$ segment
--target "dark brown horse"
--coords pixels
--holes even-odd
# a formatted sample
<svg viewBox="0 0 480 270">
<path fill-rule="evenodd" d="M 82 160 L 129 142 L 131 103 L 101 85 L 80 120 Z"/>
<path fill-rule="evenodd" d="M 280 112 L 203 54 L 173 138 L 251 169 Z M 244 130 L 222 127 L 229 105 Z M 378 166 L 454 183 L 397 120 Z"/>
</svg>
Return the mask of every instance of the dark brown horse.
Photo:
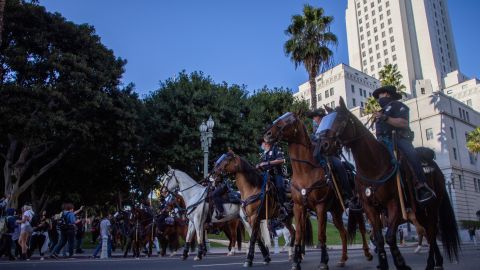
<svg viewBox="0 0 480 270">
<path fill-rule="evenodd" d="M 337 265 L 344 266 L 347 259 L 347 233 L 344 227 L 342 218 L 343 210 L 338 199 L 335 195 L 331 184 L 327 183 L 325 171 L 315 159 L 313 154 L 314 149 L 304 124 L 292 113 L 286 113 L 273 122 L 272 126 L 264 133 L 264 141 L 273 142 L 284 141 L 288 143 L 288 152 L 290 157 L 293 175 L 292 176 L 292 198 L 294 202 L 294 213 L 296 226 L 295 250 L 292 269 L 300 269 L 301 258 L 301 248 L 303 244 L 305 223 L 307 219 L 307 208 L 316 212 L 318 220 L 319 243 L 321 250 L 321 254 L 320 269 L 328 269 L 328 261 L 329 259 L 326 246 L 326 215 L 328 211 L 332 214 L 333 222 L 335 226 L 339 231 L 342 242 L 342 256 Z M 362 233 L 364 253 L 368 260 L 372 260 L 365 235 L 365 229 L 362 213 L 350 213 L 349 219 L 357 219 L 351 224 L 358 223 Z"/>
<path fill-rule="evenodd" d="M 173 194 L 173 199 L 166 204 L 162 210 L 162 213 L 156 217 L 157 229 L 157 235 L 159 242 L 161 251 L 160 252 L 160 256 L 166 256 L 167 247 L 169 247 L 171 252 L 170 256 L 174 256 L 180 246 L 180 237 L 185 241 L 188 229 L 188 219 L 184 215 L 185 210 L 186 206 L 184 201 L 181 196 L 176 196 Z M 172 217 L 167 214 L 173 212 L 176 208 L 178 212 L 177 216 Z M 194 250 L 194 246 L 192 244 L 192 251 Z"/>
<path fill-rule="evenodd" d="M 138 208 L 134 208 L 132 212 L 133 216 L 132 243 L 132 250 L 136 258 L 140 257 L 140 250 L 148 244 L 148 249 L 147 256 L 150 257 L 152 253 L 153 241 L 156 234 L 156 226 L 153 215 L 149 213 L 143 209 Z"/>
<path fill-rule="evenodd" d="M 395 178 L 397 170 L 400 170 L 406 191 L 407 207 L 411 209 L 408 214 L 408 219 L 415 223 L 417 228 L 424 227 L 430 247 L 426 269 L 443 269 L 443 259 L 436 241 L 437 234 L 440 232 L 444 249 L 450 259 L 454 257 L 458 260 L 459 239 L 456 220 L 451 204 L 446 192 L 444 176 L 435 162 L 431 159 L 427 161 L 430 171 L 426 175 L 428 184 L 436 194 L 436 199 L 424 206 L 417 205 L 414 195 L 413 185 L 414 176 L 406 160 L 400 157 L 399 163 L 395 160 L 389 150 L 381 143 L 377 141 L 369 131 L 346 107 L 344 101 L 340 98 L 340 106 L 336 108 L 335 112 L 325 117 L 322 121 L 328 120 L 330 124 L 321 137 L 320 148 L 326 153 L 335 151 L 337 146 L 344 146 L 350 149 L 356 164 L 356 182 L 365 211 L 373 227 L 374 237 L 377 244 L 379 259 L 379 269 L 388 269 L 388 265 L 384 245 L 384 238 L 382 232 L 382 224 L 380 217 L 382 213 L 386 213 L 386 224 L 388 228 L 385 239 L 390 248 L 395 266 L 399 269 L 411 269 L 407 265 L 397 246 L 396 235 L 398 225 L 406 221 L 402 217 L 399 195 Z"/>
<path fill-rule="evenodd" d="M 245 160 L 230 150 L 217 161 L 214 168 L 214 174 L 218 176 L 225 173 L 235 175 L 236 183 L 241 195 L 242 207 L 249 223 L 252 227 L 252 231 L 249 248 L 244 266 L 252 267 L 255 246 L 255 242 L 257 242 L 264 258 L 265 264 L 270 262 L 269 252 L 262 239 L 257 236 L 260 230 L 260 221 L 266 218 L 270 219 L 275 218 L 278 214 L 279 207 L 275 198 L 274 187 L 270 186 L 270 181 L 266 179 L 251 165 Z M 284 223 L 294 238 L 295 231 L 292 225 L 292 218 L 288 217 Z M 293 239 L 290 241 L 293 243 Z"/>
</svg>

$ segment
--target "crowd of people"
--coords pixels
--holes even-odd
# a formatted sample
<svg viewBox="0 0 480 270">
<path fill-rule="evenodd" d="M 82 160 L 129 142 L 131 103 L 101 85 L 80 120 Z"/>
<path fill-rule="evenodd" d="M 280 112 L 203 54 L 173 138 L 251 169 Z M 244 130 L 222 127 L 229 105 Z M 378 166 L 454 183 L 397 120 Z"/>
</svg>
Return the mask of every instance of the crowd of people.
<svg viewBox="0 0 480 270">
<path fill-rule="evenodd" d="M 73 203 L 64 203 L 61 213 L 53 213 L 49 215 L 45 210 L 40 213 L 34 213 L 31 205 L 27 203 L 19 209 L 7 208 L 9 198 L 6 197 L 0 200 L 1 231 L 0 248 L 0 257 L 4 256 L 10 260 L 29 260 L 37 251 L 42 261 L 48 253 L 51 258 L 67 257 L 71 257 L 75 254 L 83 254 L 82 245 L 84 239 L 87 221 L 92 229 L 92 235 L 98 230 L 94 223 L 95 219 L 88 219 L 82 214 L 83 206 L 75 211 Z"/>
</svg>

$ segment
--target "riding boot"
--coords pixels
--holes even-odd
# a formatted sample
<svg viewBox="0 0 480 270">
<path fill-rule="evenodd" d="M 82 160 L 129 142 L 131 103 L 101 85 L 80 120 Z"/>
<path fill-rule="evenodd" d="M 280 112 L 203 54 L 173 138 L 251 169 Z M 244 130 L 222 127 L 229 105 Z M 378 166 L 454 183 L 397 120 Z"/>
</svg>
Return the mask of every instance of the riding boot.
<svg viewBox="0 0 480 270">
<path fill-rule="evenodd" d="M 218 220 L 220 220 L 224 218 L 225 216 L 224 211 L 218 210 L 217 213 L 218 214 L 214 217 Z"/>
<path fill-rule="evenodd" d="M 435 193 L 430 189 L 426 183 L 424 183 L 419 182 L 416 186 L 417 201 L 420 203 L 425 203 L 434 198 L 435 197 Z"/>
</svg>

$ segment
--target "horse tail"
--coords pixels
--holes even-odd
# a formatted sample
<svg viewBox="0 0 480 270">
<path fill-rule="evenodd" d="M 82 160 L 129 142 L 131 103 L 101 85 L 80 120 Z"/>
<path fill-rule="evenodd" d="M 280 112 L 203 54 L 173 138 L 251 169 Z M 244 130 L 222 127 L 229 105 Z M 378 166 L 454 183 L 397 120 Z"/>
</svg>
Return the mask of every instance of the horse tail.
<svg viewBox="0 0 480 270">
<path fill-rule="evenodd" d="M 245 228 L 242 222 L 239 222 L 239 224 L 237 228 L 237 246 L 238 250 L 241 250 L 242 243 L 245 233 Z"/>
<path fill-rule="evenodd" d="M 457 222 L 453 208 L 445 186 L 445 178 L 442 172 L 435 161 L 430 163 L 435 167 L 435 180 L 434 184 L 437 194 L 441 199 L 439 207 L 439 218 L 438 222 L 441 239 L 444 249 L 444 251 L 447 255 L 450 261 L 454 258 L 458 261 L 458 253 L 460 249 L 460 237 L 458 233 L 458 227 Z"/>
<path fill-rule="evenodd" d="M 304 237 L 304 239 L 303 239 L 306 246 L 313 246 L 313 230 L 311 221 L 310 217 L 311 216 L 306 213 L 305 214 L 305 230 L 303 235 Z"/>
<path fill-rule="evenodd" d="M 348 244 L 352 244 L 355 238 L 357 229 L 360 224 L 364 222 L 363 216 L 363 212 L 357 211 L 350 211 L 349 213 L 347 225 L 347 232 Z"/>
</svg>

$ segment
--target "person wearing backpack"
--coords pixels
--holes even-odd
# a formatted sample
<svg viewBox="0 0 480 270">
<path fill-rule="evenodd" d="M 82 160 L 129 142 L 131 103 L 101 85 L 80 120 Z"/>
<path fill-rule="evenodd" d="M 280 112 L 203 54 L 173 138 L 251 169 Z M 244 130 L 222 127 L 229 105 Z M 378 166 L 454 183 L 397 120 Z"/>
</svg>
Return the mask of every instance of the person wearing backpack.
<svg viewBox="0 0 480 270">
<path fill-rule="evenodd" d="M 3 254 L 4 255 L 10 259 L 8 260 L 15 260 L 15 258 L 12 254 L 11 251 L 13 242 L 12 239 L 12 235 L 15 229 L 16 225 L 16 219 L 14 215 L 15 211 L 13 208 L 10 208 L 6 210 L 6 217 L 1 217 L 5 219 L 5 227 L 3 232 L 2 233 L 0 241 L 0 258 Z"/>
<path fill-rule="evenodd" d="M 32 220 L 33 231 L 32 236 L 30 242 L 30 247 L 28 253 L 28 257 L 32 257 L 31 256 L 38 247 L 41 256 L 40 260 L 44 260 L 44 245 L 48 238 L 48 231 L 51 226 L 50 222 L 47 217 L 46 212 L 47 211 L 43 211 L 41 216 L 35 215 Z"/>
<path fill-rule="evenodd" d="M 33 231 L 31 224 L 32 219 L 34 215 L 31 205 L 27 204 L 22 207 L 23 214 L 22 212 L 22 218 L 16 222 L 20 224 L 20 233 L 19 244 L 21 248 L 21 259 L 26 260 L 28 260 L 27 255 L 28 248 L 28 244 L 30 239 L 30 237 Z"/>
<path fill-rule="evenodd" d="M 69 203 L 64 203 L 64 210 L 61 215 L 60 219 L 58 221 L 57 225 L 59 229 L 60 233 L 60 239 L 58 243 L 55 247 L 50 257 L 53 258 L 58 259 L 58 254 L 67 243 L 68 241 L 69 257 L 73 256 L 74 243 L 75 235 L 75 225 L 76 221 L 73 204 Z"/>
</svg>

